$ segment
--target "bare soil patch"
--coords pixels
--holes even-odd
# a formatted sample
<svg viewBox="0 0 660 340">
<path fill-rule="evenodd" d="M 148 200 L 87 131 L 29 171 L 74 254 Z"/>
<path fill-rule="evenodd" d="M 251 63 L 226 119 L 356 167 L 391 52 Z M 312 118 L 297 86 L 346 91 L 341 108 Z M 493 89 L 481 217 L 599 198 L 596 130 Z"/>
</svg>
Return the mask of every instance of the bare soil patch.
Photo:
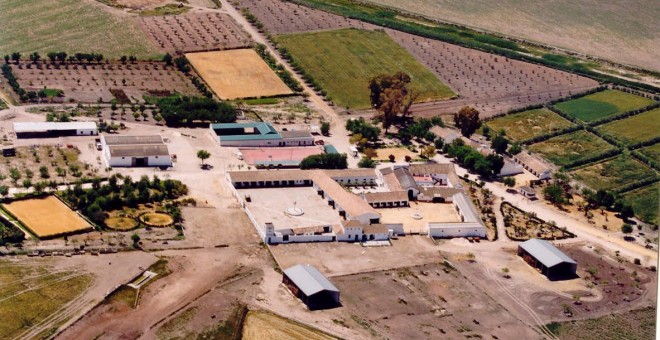
<svg viewBox="0 0 660 340">
<path fill-rule="evenodd" d="M 453 113 L 462 105 L 474 105 L 485 117 L 514 108 L 543 103 L 598 86 L 594 80 L 546 67 L 499 56 L 393 30 L 387 30 L 388 34 L 431 70 L 443 81 L 459 93 L 461 98 L 452 106 L 444 106 L 431 103 L 418 105 L 412 109 L 416 114 L 427 115 L 434 113 Z M 445 103 L 445 105 L 452 105 L 451 101 Z"/>
<path fill-rule="evenodd" d="M 92 228 L 90 224 L 67 206 L 57 198 L 53 196 L 46 196 L 48 197 L 21 200 L 3 204 L 2 207 L 8 211 L 13 215 L 24 225 L 39 237 L 45 237 L 74 232 L 88 230 Z"/>
<path fill-rule="evenodd" d="M 96 103 L 100 100 L 107 103 L 115 98 L 120 102 L 141 102 L 144 95 L 154 91 L 166 90 L 187 95 L 199 95 L 198 91 L 191 82 L 189 78 L 175 68 L 166 66 L 164 62 L 140 62 L 123 64 L 116 62 L 89 65 L 83 64 L 71 64 L 59 65 L 43 62 L 40 66 L 34 65 L 28 68 L 28 64 L 12 65 L 12 71 L 17 78 L 22 88 L 28 91 L 39 91 L 45 87 L 63 90 L 63 97 L 59 100 L 67 102 Z M 113 92 L 119 95 L 114 97 Z"/>
<path fill-rule="evenodd" d="M 397 339 L 448 338 L 452 339 L 465 338 L 501 339 L 522 338 L 538 338 L 536 331 L 519 320 L 468 280 L 457 270 L 436 263 L 420 266 L 345 276 L 333 277 L 332 282 L 340 289 L 344 315 L 334 322 L 350 325 L 354 323 L 369 330 L 373 337 L 381 337 Z"/>
<path fill-rule="evenodd" d="M 216 13 L 193 13 L 175 16 L 158 16 L 144 17 L 139 20 L 140 26 L 161 50 L 169 52 L 194 52 L 240 48 L 249 46 L 251 42 L 250 38 L 234 20 L 227 14 L 214 12 Z"/>
<path fill-rule="evenodd" d="M 247 8 L 265 27 L 270 33 L 279 34 L 326 30 L 344 28 L 360 28 L 369 29 L 378 27 L 373 25 L 359 21 L 324 12 L 288 2 L 273 0 L 240 0 L 238 8 Z"/>
<path fill-rule="evenodd" d="M 293 93 L 259 56 L 253 49 L 239 49 L 235 50 L 185 54 L 189 61 L 204 80 L 221 99 L 231 99 L 257 97 L 263 97 L 292 94 Z"/>
</svg>

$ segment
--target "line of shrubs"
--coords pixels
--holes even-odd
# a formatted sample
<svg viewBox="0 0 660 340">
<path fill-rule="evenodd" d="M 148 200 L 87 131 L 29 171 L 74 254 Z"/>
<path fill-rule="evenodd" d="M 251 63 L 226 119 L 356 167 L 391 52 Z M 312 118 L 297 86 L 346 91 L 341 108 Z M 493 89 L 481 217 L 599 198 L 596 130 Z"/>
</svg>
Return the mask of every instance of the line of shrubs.
<svg viewBox="0 0 660 340">
<path fill-rule="evenodd" d="M 660 171 L 660 163 L 656 160 L 652 158 L 647 156 L 636 150 L 631 152 L 631 155 L 640 161 L 653 168 L 659 171 Z"/>
<path fill-rule="evenodd" d="M 579 125 L 574 125 L 545 134 L 526 139 L 519 142 L 520 144 L 527 145 L 541 142 L 557 136 L 574 132 L 580 130 L 585 129 Z"/>
<path fill-rule="evenodd" d="M 295 92 L 301 92 L 303 89 L 299 82 L 294 78 L 290 72 L 285 69 L 283 65 L 279 64 L 275 59 L 268 51 L 265 45 L 261 44 L 256 44 L 255 49 L 259 55 L 266 63 L 279 77 L 287 86 Z"/>
<path fill-rule="evenodd" d="M 641 108 L 632 110 L 624 112 L 620 114 L 608 117 L 591 122 L 587 125 L 596 126 L 611 122 L 613 121 L 620 120 L 648 111 L 652 110 L 656 108 L 660 107 L 660 102 L 656 102 Z"/>
<path fill-rule="evenodd" d="M 623 150 L 616 148 L 618 149 L 612 149 L 590 157 L 582 158 L 565 165 L 562 168 L 565 170 L 570 170 L 580 166 L 585 165 L 603 160 L 621 154 Z"/>
<path fill-rule="evenodd" d="M 657 175 L 653 177 L 648 178 L 635 182 L 631 183 L 615 189 L 616 190 L 612 190 L 617 194 L 620 194 L 628 192 L 657 182 L 660 181 L 660 179 Z"/>
<path fill-rule="evenodd" d="M 286 60 L 294 71 L 301 75 L 302 79 L 316 92 L 320 95 L 325 97 L 327 95 L 326 91 L 322 89 L 320 85 L 310 74 L 306 73 L 302 66 L 296 61 L 285 47 L 277 47 L 278 51 L 282 57 Z"/>
<path fill-rule="evenodd" d="M 21 101 L 25 101 L 28 99 L 26 91 L 23 89 L 21 87 L 13 73 L 10 64 L 3 64 L 1 67 L 3 76 L 6 78 L 13 91 L 20 97 Z"/>
</svg>

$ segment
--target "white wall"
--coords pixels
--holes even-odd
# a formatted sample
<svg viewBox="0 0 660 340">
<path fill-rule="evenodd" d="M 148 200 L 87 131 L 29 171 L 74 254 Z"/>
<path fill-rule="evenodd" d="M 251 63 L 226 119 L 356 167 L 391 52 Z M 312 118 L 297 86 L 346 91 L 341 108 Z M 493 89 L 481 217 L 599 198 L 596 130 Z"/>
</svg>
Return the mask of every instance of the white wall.
<svg viewBox="0 0 660 340">
<path fill-rule="evenodd" d="M 441 225 L 436 225 L 432 223 L 428 223 L 428 235 L 432 237 L 444 238 L 445 237 L 473 237 L 477 236 L 482 238 L 486 238 L 486 231 L 484 226 L 477 225 L 472 223 L 455 223 L 455 226 L 449 225 L 445 223 Z"/>
<path fill-rule="evenodd" d="M 77 135 L 81 136 L 86 135 L 98 135 L 98 130 L 96 129 L 77 129 Z"/>
</svg>

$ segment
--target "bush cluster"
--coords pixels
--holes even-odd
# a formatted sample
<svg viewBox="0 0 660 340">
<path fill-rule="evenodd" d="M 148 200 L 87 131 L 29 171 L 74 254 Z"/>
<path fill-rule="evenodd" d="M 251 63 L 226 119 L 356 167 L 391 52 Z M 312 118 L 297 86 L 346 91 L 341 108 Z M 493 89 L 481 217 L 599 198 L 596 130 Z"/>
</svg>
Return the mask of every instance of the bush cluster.
<svg viewBox="0 0 660 340">
<path fill-rule="evenodd" d="M 62 198 L 68 202 L 74 208 L 81 211 L 96 224 L 103 225 L 106 217 L 105 211 L 119 210 L 125 207 L 135 208 L 140 204 L 153 203 L 176 199 L 188 193 L 188 189 L 181 181 L 168 179 L 162 180 L 155 176 L 151 180 L 146 176 L 142 176 L 139 181 L 134 182 L 131 177 L 124 177 L 116 174 L 109 177 L 107 184 L 101 184 L 101 179 L 95 179 L 92 183 L 92 189 L 83 189 L 82 184 L 77 184 L 62 193 Z M 176 219 L 180 220 L 180 212 L 178 216 L 172 215 Z"/>
<path fill-rule="evenodd" d="M 346 154 L 319 154 L 309 156 L 303 159 L 300 164 L 300 169 L 345 169 L 348 167 Z"/>
<path fill-rule="evenodd" d="M 370 141 L 374 141 L 377 140 L 380 134 L 380 128 L 365 121 L 364 117 L 361 117 L 357 119 L 351 119 L 347 120 L 345 127 L 349 131 L 353 134 L 360 134 L 364 138 Z"/>
<path fill-rule="evenodd" d="M 451 144 L 446 144 L 443 146 L 443 150 L 448 156 L 456 159 L 459 165 L 486 178 L 491 178 L 499 174 L 504 164 L 503 157 L 493 154 L 485 156 L 478 151 L 469 146 L 464 144 L 463 140 L 459 139 L 455 139 Z"/>
<path fill-rule="evenodd" d="M 236 118 L 236 110 L 234 106 L 227 102 L 222 101 L 218 102 L 210 98 L 201 97 L 173 96 L 158 99 L 156 104 L 160 110 L 160 114 L 168 126 L 174 126 L 184 124 L 191 124 L 196 121 L 200 121 L 218 123 L 224 123 L 235 122 Z"/>
</svg>

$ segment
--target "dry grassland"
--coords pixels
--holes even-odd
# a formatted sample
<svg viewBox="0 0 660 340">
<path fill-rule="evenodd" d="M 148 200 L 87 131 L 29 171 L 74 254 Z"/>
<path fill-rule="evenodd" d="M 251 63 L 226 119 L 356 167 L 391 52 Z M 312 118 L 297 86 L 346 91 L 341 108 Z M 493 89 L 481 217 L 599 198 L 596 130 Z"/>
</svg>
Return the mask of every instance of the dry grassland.
<svg viewBox="0 0 660 340">
<path fill-rule="evenodd" d="M 5 209 L 15 216 L 22 224 L 28 228 L 39 237 L 43 237 L 84 230 L 91 228 L 91 225 L 54 196 L 48 196 L 44 198 L 29 199 L 17 201 L 1 205 Z"/>
<path fill-rule="evenodd" d="M 238 49 L 236 50 L 220 51 L 185 54 L 195 69 L 216 94 L 223 99 L 230 99 L 257 97 L 264 97 L 293 94 L 292 92 L 258 55 L 253 49 Z"/>
<path fill-rule="evenodd" d="M 298 323 L 267 312 L 257 311 L 250 311 L 247 316 L 242 335 L 243 339 L 250 340 L 273 339 L 302 339 L 313 340 L 336 339 L 336 338 L 322 332 Z"/>
</svg>

